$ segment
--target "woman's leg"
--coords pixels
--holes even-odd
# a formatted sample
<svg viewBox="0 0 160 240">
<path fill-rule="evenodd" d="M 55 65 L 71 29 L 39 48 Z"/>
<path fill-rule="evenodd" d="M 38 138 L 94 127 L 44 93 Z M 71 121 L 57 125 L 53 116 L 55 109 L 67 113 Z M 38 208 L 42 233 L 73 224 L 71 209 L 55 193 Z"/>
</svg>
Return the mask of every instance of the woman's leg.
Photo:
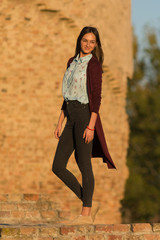
<svg viewBox="0 0 160 240">
<path fill-rule="evenodd" d="M 66 168 L 69 158 L 75 148 L 74 138 L 73 131 L 73 125 L 70 119 L 68 118 L 67 117 L 67 121 L 63 131 L 58 141 L 59 141 L 57 147 L 53 162 L 52 169 L 52 170 L 68 187 L 76 194 L 78 198 L 82 200 L 82 188 L 75 176 L 67 169 Z"/>
<path fill-rule="evenodd" d="M 90 143 L 85 143 L 85 137 L 83 140 L 83 134 L 85 129 L 89 122 L 90 118 L 90 113 L 88 107 L 83 107 L 85 108 L 80 108 L 77 112 L 77 117 L 76 119 L 74 132 L 75 138 L 75 156 L 77 163 L 82 175 L 82 185 L 83 189 L 82 193 L 83 207 L 92 207 L 92 200 L 94 188 L 94 178 L 91 161 L 91 155 L 92 151 L 93 141 L 89 142 Z"/>
</svg>

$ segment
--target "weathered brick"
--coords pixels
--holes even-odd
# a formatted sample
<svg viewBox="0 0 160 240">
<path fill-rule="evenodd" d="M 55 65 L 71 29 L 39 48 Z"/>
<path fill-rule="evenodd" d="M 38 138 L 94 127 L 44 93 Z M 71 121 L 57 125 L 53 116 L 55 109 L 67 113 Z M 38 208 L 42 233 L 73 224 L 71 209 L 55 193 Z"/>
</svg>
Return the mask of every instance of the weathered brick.
<svg viewBox="0 0 160 240">
<path fill-rule="evenodd" d="M 10 217 L 11 214 L 10 211 L 0 211 L 0 217 L 5 217 L 3 218 Z"/>
<path fill-rule="evenodd" d="M 63 240 L 61 238 L 57 238 L 47 237 L 39 237 L 35 239 L 38 240 Z"/>
<path fill-rule="evenodd" d="M 36 228 L 28 227 L 21 227 L 20 230 L 20 234 L 22 235 L 26 235 L 27 236 L 32 235 L 32 236 L 36 235 L 37 231 L 37 229 Z"/>
<path fill-rule="evenodd" d="M 56 212 L 52 210 L 53 211 L 49 210 L 47 211 L 41 211 L 41 216 L 44 218 L 49 218 L 56 219 L 57 217 L 57 216 Z"/>
<path fill-rule="evenodd" d="M 156 235 L 158 234 L 145 234 L 144 236 L 143 234 L 144 240 L 160 240 L 160 234 Z"/>
<path fill-rule="evenodd" d="M 155 223 L 151 224 L 153 225 L 153 231 L 156 232 L 160 232 L 160 223 Z"/>
<path fill-rule="evenodd" d="M 10 203 L 6 202 L 4 203 L 0 203 L 0 208 L 2 211 L 7 210 L 13 210 L 17 209 L 17 205 L 13 203 Z"/>
<path fill-rule="evenodd" d="M 74 234 L 73 236 L 69 235 L 67 236 L 62 236 L 54 238 L 52 239 L 57 240 L 72 240 L 72 237 L 74 240 Z"/>
<path fill-rule="evenodd" d="M 23 211 L 11 211 L 11 218 L 15 218 L 22 219 L 25 217 L 25 212 Z"/>
<path fill-rule="evenodd" d="M 14 237 L 11 236 L 7 237 L 4 237 L 0 238 L 2 240 L 24 240 L 24 238 L 19 236 L 15 236 L 17 237 L 13 236 Z M 33 240 L 33 238 L 32 238 L 28 237 L 30 238 L 25 238 L 25 240 Z M 36 238 L 36 240 L 37 240 L 37 239 Z"/>
<path fill-rule="evenodd" d="M 31 218 L 35 219 L 39 218 L 40 219 L 41 218 L 40 213 L 38 210 L 33 210 L 35 211 L 27 211 L 25 214 L 26 219 L 27 218 Z"/>
<path fill-rule="evenodd" d="M 1 233 L 2 237 L 7 236 L 11 236 L 11 237 L 19 235 L 20 230 L 18 229 L 20 228 L 3 228 Z"/>
<path fill-rule="evenodd" d="M 50 228 L 46 228 L 42 227 L 41 229 L 40 227 L 39 235 L 40 237 L 44 236 L 53 237 L 57 237 L 59 234 L 59 229 L 55 227 Z"/>
<path fill-rule="evenodd" d="M 94 226 L 90 225 L 78 225 L 76 226 L 77 228 L 77 232 L 82 233 L 87 233 L 85 234 L 92 233 L 94 232 Z"/>
<path fill-rule="evenodd" d="M 0 194 L 0 202 L 6 202 L 7 200 L 8 194 Z"/>
<path fill-rule="evenodd" d="M 8 194 L 8 202 L 20 202 L 22 199 L 22 194 Z"/>
<path fill-rule="evenodd" d="M 136 235 L 132 234 L 128 234 L 130 235 L 126 234 L 128 235 L 124 236 L 124 240 L 144 240 L 144 236 L 141 234 Z M 137 233 L 136 232 L 136 234 L 137 234 Z"/>
<path fill-rule="evenodd" d="M 73 227 L 63 226 L 65 227 L 60 227 L 60 234 L 65 235 L 66 235 L 70 234 L 75 233 L 76 229 L 77 228 Z"/>
<path fill-rule="evenodd" d="M 59 213 L 59 217 L 64 218 L 72 216 L 71 215 L 71 211 L 60 211 Z"/>
<path fill-rule="evenodd" d="M 91 234 L 93 235 L 88 235 L 88 240 L 105 240 L 106 239 L 104 235 L 102 234 Z"/>
<path fill-rule="evenodd" d="M 86 240 L 86 236 L 78 236 L 71 239 L 75 240 Z M 88 239 L 89 239 L 89 238 L 88 237 Z"/>
<path fill-rule="evenodd" d="M 121 235 L 108 235 L 107 240 L 123 240 L 123 236 Z"/>
<path fill-rule="evenodd" d="M 35 205 L 34 206 L 35 209 L 46 210 L 50 209 L 49 208 L 49 203 L 47 202 L 37 201 Z"/>
<path fill-rule="evenodd" d="M 24 200 L 31 201 L 37 201 L 39 198 L 39 194 L 23 194 L 23 196 Z"/>
<path fill-rule="evenodd" d="M 95 232 L 98 232 L 103 231 L 109 233 L 113 231 L 113 224 L 109 224 L 103 225 L 105 224 L 101 225 L 96 225 L 95 228 Z"/>
<path fill-rule="evenodd" d="M 114 224 L 113 227 L 113 231 L 120 232 L 130 232 L 131 230 L 131 228 L 130 224 Z"/>
<path fill-rule="evenodd" d="M 30 210 L 34 209 L 34 205 L 29 203 L 18 203 L 17 206 L 18 209 L 21 210 Z"/>
<path fill-rule="evenodd" d="M 134 223 L 132 224 L 133 230 L 133 232 L 148 232 L 152 231 L 152 227 L 150 223 Z"/>
</svg>

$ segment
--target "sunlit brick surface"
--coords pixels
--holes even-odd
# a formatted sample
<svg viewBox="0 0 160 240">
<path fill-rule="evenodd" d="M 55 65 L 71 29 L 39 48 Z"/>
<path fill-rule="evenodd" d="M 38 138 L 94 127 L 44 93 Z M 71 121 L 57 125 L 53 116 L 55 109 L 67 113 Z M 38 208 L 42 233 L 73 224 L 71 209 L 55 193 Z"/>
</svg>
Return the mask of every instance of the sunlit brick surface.
<svg viewBox="0 0 160 240">
<path fill-rule="evenodd" d="M 62 102 L 62 80 L 69 57 L 73 56 L 78 35 L 83 26 L 90 25 L 97 27 L 99 31 L 105 58 L 104 65 L 102 100 L 100 112 L 105 135 L 109 150 L 117 169 L 108 169 L 106 164 L 102 162 L 102 158 L 92 159 L 95 182 L 95 187 L 93 199 L 101 202 L 101 208 L 97 215 L 97 223 L 121 223 L 120 201 L 123 197 L 126 180 L 129 174 L 126 162 L 129 132 L 128 121 L 125 108 L 126 104 L 127 77 L 132 75 L 132 45 L 131 22 L 131 0 L 114 0 L 106 1 L 102 0 L 70 1 L 47 0 L 37 1 L 2 0 L 0 4 L 0 53 L 1 57 L 0 64 L 0 158 L 0 193 L 38 194 L 42 193 L 51 194 L 55 201 L 61 204 L 66 211 L 78 212 L 82 203 L 51 171 L 53 158 L 58 141 L 54 138 L 54 132 L 58 119 Z M 66 167 L 73 172 L 81 183 L 81 175 L 72 155 Z M 24 212 L 29 206 L 21 203 L 19 196 L 14 196 L 14 201 L 19 201 L 19 211 L 15 208 L 12 217 L 23 216 Z M 1 215 L 10 216 L 10 210 L 13 205 L 8 199 L 4 204 Z M 48 217 L 52 216 L 51 212 L 44 210 L 43 216 Z M 39 214 L 36 209 L 33 215 L 39 218 Z M 31 201 L 38 200 L 33 198 Z"/>
</svg>

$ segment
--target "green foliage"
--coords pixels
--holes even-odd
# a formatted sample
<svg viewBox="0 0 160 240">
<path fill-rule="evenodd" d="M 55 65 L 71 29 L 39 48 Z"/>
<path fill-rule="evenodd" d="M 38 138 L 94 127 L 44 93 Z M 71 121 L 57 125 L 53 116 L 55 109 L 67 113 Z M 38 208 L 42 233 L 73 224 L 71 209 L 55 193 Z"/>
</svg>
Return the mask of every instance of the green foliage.
<svg viewBox="0 0 160 240">
<path fill-rule="evenodd" d="M 136 222 L 160 222 L 160 47 L 158 46 L 157 33 L 152 28 L 152 31 L 148 30 L 146 34 L 146 44 L 143 48 L 143 56 L 138 60 L 138 43 L 137 38 L 134 34 L 133 40 L 134 56 L 134 71 L 133 78 L 128 80 L 128 90 L 126 111 L 127 111 L 129 117 L 130 131 L 130 136 L 127 163 L 130 173 L 129 178 L 127 179 L 124 198 L 121 202 L 122 206 L 121 210 L 122 214 L 123 223 Z"/>
</svg>

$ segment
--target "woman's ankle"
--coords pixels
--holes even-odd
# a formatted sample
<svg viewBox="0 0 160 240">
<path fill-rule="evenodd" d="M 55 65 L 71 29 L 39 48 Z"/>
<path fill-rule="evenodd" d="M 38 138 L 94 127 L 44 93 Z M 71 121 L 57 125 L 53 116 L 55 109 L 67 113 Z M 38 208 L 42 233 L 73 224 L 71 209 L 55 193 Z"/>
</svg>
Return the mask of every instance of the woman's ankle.
<svg viewBox="0 0 160 240">
<path fill-rule="evenodd" d="M 86 207 L 82 206 L 82 208 L 81 215 L 86 216 L 92 215 L 91 214 L 91 207 Z"/>
</svg>

